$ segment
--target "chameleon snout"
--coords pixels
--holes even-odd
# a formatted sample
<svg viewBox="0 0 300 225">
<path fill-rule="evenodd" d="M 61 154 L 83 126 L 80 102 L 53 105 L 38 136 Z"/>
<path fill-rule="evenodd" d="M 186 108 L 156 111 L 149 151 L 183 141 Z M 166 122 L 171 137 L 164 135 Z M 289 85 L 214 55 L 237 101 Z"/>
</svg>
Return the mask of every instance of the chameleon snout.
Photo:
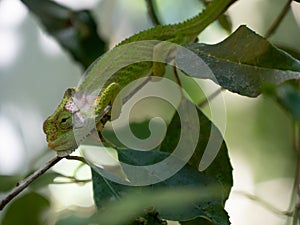
<svg viewBox="0 0 300 225">
<path fill-rule="evenodd" d="M 56 140 L 55 139 L 56 134 L 57 130 L 53 124 L 52 122 L 51 124 L 50 117 L 49 117 L 44 121 L 43 126 L 43 130 L 46 135 L 47 142 L 52 141 Z"/>
</svg>

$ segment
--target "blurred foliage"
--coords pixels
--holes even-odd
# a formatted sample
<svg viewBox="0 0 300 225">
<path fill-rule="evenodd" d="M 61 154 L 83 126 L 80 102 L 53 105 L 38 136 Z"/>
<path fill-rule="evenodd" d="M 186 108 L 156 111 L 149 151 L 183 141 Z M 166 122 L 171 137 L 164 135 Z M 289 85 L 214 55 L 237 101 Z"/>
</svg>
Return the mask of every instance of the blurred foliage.
<svg viewBox="0 0 300 225">
<path fill-rule="evenodd" d="M 294 81 L 289 81 L 291 82 L 286 82 L 278 86 L 273 85 L 269 85 L 264 88 L 264 93 L 269 96 L 274 98 L 282 107 L 291 116 L 294 121 L 298 123 L 300 120 L 300 100 L 299 85 L 298 83 Z"/>
<path fill-rule="evenodd" d="M 18 224 L 35 225 L 42 225 L 47 224 L 48 218 L 47 217 L 50 206 L 49 200 L 43 196 L 34 192 L 29 192 L 12 202 L 7 208 L 1 223 L 3 225 L 14 225 Z"/>
<path fill-rule="evenodd" d="M 12 176 L 0 175 L 0 192 L 4 192 L 8 191 L 14 187 L 20 179 L 22 177 L 18 176 Z"/>
<path fill-rule="evenodd" d="M 66 51 L 70 53 L 72 57 L 86 69 L 92 62 L 106 51 L 106 44 L 99 36 L 97 32 L 97 25 L 91 13 L 87 10 L 75 11 L 49 0 L 21 0 L 38 19 L 48 33 L 55 38 L 58 42 Z"/>
<path fill-rule="evenodd" d="M 188 206 L 193 202 L 197 202 L 206 201 L 214 196 L 219 195 L 214 187 L 204 187 L 200 193 L 198 186 L 190 187 L 185 187 L 163 188 L 157 189 L 154 191 L 148 190 L 144 190 L 137 193 L 135 192 L 129 192 L 120 202 L 107 202 L 102 204 L 106 206 L 103 210 L 99 210 L 87 218 L 75 216 L 72 217 L 72 225 L 85 225 L 90 223 L 110 225 L 125 224 L 129 221 L 133 221 L 134 219 L 143 217 L 145 220 L 145 213 L 149 214 L 149 210 L 155 213 L 155 217 L 157 216 L 154 209 L 152 208 L 144 210 L 144 208 L 150 205 L 154 205 L 163 209 L 170 209 L 175 206 L 181 205 L 183 207 Z M 67 225 L 71 224 L 69 218 L 64 218 L 57 222 L 56 225 Z M 100 178 L 97 172 L 96 176 Z"/>
</svg>

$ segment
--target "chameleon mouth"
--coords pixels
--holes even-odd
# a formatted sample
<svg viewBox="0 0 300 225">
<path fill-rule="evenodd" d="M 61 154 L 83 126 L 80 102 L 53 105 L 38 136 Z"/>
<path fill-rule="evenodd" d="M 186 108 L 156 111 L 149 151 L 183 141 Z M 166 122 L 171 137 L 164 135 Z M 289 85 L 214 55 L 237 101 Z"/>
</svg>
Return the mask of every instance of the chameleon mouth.
<svg viewBox="0 0 300 225">
<path fill-rule="evenodd" d="M 61 145 L 57 145 L 56 146 L 55 141 L 53 142 L 49 142 L 48 145 L 49 148 L 55 150 L 57 152 L 57 156 L 61 157 L 65 157 L 72 153 L 76 148 L 66 148 L 60 144 Z"/>
<path fill-rule="evenodd" d="M 57 151 L 71 151 L 75 150 L 78 147 L 74 139 L 74 141 L 59 139 L 59 138 L 53 141 L 48 141 L 48 146 L 49 148 L 54 150 Z"/>
<path fill-rule="evenodd" d="M 57 149 L 59 146 L 56 142 L 55 144 L 55 140 L 54 142 L 48 142 L 48 146 L 49 148 L 55 150 L 59 150 Z"/>
</svg>

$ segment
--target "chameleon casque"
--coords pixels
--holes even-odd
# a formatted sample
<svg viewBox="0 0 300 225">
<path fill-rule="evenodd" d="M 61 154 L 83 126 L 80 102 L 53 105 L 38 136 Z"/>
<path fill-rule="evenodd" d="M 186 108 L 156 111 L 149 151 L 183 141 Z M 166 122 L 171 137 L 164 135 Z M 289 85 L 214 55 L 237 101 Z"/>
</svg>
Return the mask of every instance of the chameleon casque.
<svg viewBox="0 0 300 225">
<path fill-rule="evenodd" d="M 78 88 L 71 88 L 67 89 L 61 102 L 52 115 L 47 118 L 43 125 L 43 129 L 47 137 L 48 147 L 56 151 L 61 156 L 67 155 L 73 151 L 78 147 L 74 137 L 73 126 L 73 117 L 77 110 L 73 100 L 73 96 L 86 89 L 99 78 L 106 75 L 100 72 L 101 62 L 105 59 L 106 54 L 94 62 L 88 71 L 84 80 Z M 217 19 L 235 0 L 214 0 L 207 5 L 205 10 L 193 18 L 178 24 L 168 25 L 160 25 L 138 33 L 121 42 L 117 46 L 144 40 L 151 40 L 168 41 L 180 45 L 194 42 L 199 34 L 211 23 Z M 102 113 L 106 106 L 111 105 L 115 97 L 121 89 L 134 80 L 141 77 L 150 75 L 144 72 L 150 68 L 153 76 L 164 76 L 164 64 L 160 63 L 144 62 L 143 63 L 130 65 L 114 73 L 104 84 L 99 94 L 94 102 L 94 114 L 96 117 Z M 101 133 L 101 125 L 97 124 L 97 128 Z M 99 119 L 97 123 L 102 123 Z M 165 54 L 167 58 L 168 53 Z"/>
</svg>

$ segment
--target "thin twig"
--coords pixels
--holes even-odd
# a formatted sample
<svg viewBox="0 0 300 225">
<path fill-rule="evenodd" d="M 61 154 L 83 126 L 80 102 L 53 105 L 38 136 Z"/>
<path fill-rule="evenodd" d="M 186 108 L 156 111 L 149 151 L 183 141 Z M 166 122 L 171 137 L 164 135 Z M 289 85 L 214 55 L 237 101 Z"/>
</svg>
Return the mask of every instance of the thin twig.
<svg viewBox="0 0 300 225">
<path fill-rule="evenodd" d="M 276 19 L 266 33 L 265 37 L 268 38 L 274 33 L 279 26 L 282 21 L 288 12 L 290 8 L 290 3 L 291 5 L 292 0 L 288 0 L 284 6 L 280 13 Z"/>
<path fill-rule="evenodd" d="M 39 169 L 36 171 L 31 175 L 18 183 L 15 188 L 12 189 L 0 203 L 0 210 L 1 210 L 14 198 L 21 192 L 26 188 L 35 180 L 43 174 L 61 160 L 64 157 L 60 157 L 56 156 L 53 158 Z"/>
<path fill-rule="evenodd" d="M 219 88 L 209 96 L 197 105 L 199 106 L 197 107 L 201 108 L 205 107 L 207 103 L 208 103 L 216 97 L 223 91 L 225 90 L 225 89 L 221 87 L 222 88 Z"/>
<path fill-rule="evenodd" d="M 296 205 L 296 209 L 294 213 L 293 220 L 293 221 L 292 225 L 297 225 L 298 224 L 299 216 L 299 207 L 300 206 Z"/>
<path fill-rule="evenodd" d="M 293 213 L 294 213 L 295 209 L 295 199 L 297 195 L 296 192 L 297 194 L 296 188 L 297 190 L 296 185 L 296 183 L 294 179 L 294 182 L 292 192 L 290 198 L 290 200 L 288 210 L 289 211 Z M 291 223 L 291 220 L 294 218 L 291 218 L 287 219 L 285 224 L 288 225 L 292 224 Z"/>
<path fill-rule="evenodd" d="M 122 105 L 123 105 L 129 101 L 132 97 L 134 95 L 143 87 L 152 79 L 151 76 L 148 76 L 144 81 L 135 88 L 126 96 L 122 99 Z"/>
<path fill-rule="evenodd" d="M 299 131 L 299 124 L 298 124 L 295 122 L 294 122 L 293 143 L 294 141 L 293 145 L 297 155 L 297 166 L 296 177 L 296 181 L 298 181 L 297 186 L 298 184 L 297 191 L 298 195 L 300 196 L 300 185 L 299 187 L 300 179 L 300 154 Z"/>
<path fill-rule="evenodd" d="M 88 163 L 83 157 L 77 156 L 67 155 L 69 156 L 64 157 L 69 160 L 74 160 L 81 161 L 83 163 L 88 165 Z"/>
<path fill-rule="evenodd" d="M 182 86 L 182 84 L 177 71 L 177 68 L 174 61 L 173 70 L 177 85 L 178 84 L 181 88 Z"/>
<path fill-rule="evenodd" d="M 299 224 L 298 223 L 299 217 L 300 212 L 299 214 L 300 206 L 299 208 L 300 202 L 300 152 L 299 133 L 299 127 L 298 123 L 294 122 L 295 123 L 294 132 L 294 147 L 296 151 L 297 157 L 297 161 L 295 177 L 295 181 L 294 185 L 297 185 L 294 187 L 296 191 L 292 194 L 297 194 L 297 200 L 295 204 L 294 211 L 293 220 L 292 224 L 295 225 Z"/>
<path fill-rule="evenodd" d="M 272 205 L 264 200 L 255 195 L 242 191 L 234 191 L 235 193 L 246 196 L 249 199 L 255 201 L 259 203 L 264 207 L 274 213 L 278 215 L 282 215 L 290 217 L 293 215 L 293 212 L 287 211 L 282 211 L 276 208 Z"/>
<path fill-rule="evenodd" d="M 53 184 L 79 184 L 83 183 L 83 184 L 93 181 L 90 179 L 79 179 L 72 177 L 73 178 L 69 177 L 65 177 L 71 180 L 67 181 L 54 181 Z"/>
<path fill-rule="evenodd" d="M 74 169 L 73 173 L 73 177 L 77 177 L 76 176 L 78 172 L 82 167 L 86 165 L 85 163 L 81 163 Z"/>
<path fill-rule="evenodd" d="M 292 223 L 293 225 L 297 225 L 298 224 L 300 208 L 300 159 L 300 127 L 298 122 L 293 120 L 293 147 L 297 157 L 296 168 L 294 182 L 291 197 L 289 208 L 289 210 L 293 208 L 294 212 Z M 300 84 L 298 79 L 298 88 L 300 92 Z"/>
<path fill-rule="evenodd" d="M 221 87 L 218 89 L 209 96 L 206 98 L 201 102 L 197 105 L 200 109 L 201 108 L 205 107 L 207 103 L 208 103 L 220 94 L 221 92 L 227 90 L 222 87 Z M 184 70 L 179 69 L 182 73 L 189 77 L 189 73 L 188 75 Z M 180 79 L 179 78 L 178 74 L 177 77 L 176 78 L 177 71 L 177 69 L 176 71 L 175 69 L 176 73 L 175 75 L 176 79 Z M 179 85 L 181 86 L 181 82 Z M 180 80 L 179 81 L 180 83 Z"/>
<path fill-rule="evenodd" d="M 153 24 L 154 25 L 156 26 L 161 24 L 156 13 L 157 9 L 155 2 L 155 0 L 145 0 L 147 6 L 147 10 L 151 20 Z"/>
</svg>

